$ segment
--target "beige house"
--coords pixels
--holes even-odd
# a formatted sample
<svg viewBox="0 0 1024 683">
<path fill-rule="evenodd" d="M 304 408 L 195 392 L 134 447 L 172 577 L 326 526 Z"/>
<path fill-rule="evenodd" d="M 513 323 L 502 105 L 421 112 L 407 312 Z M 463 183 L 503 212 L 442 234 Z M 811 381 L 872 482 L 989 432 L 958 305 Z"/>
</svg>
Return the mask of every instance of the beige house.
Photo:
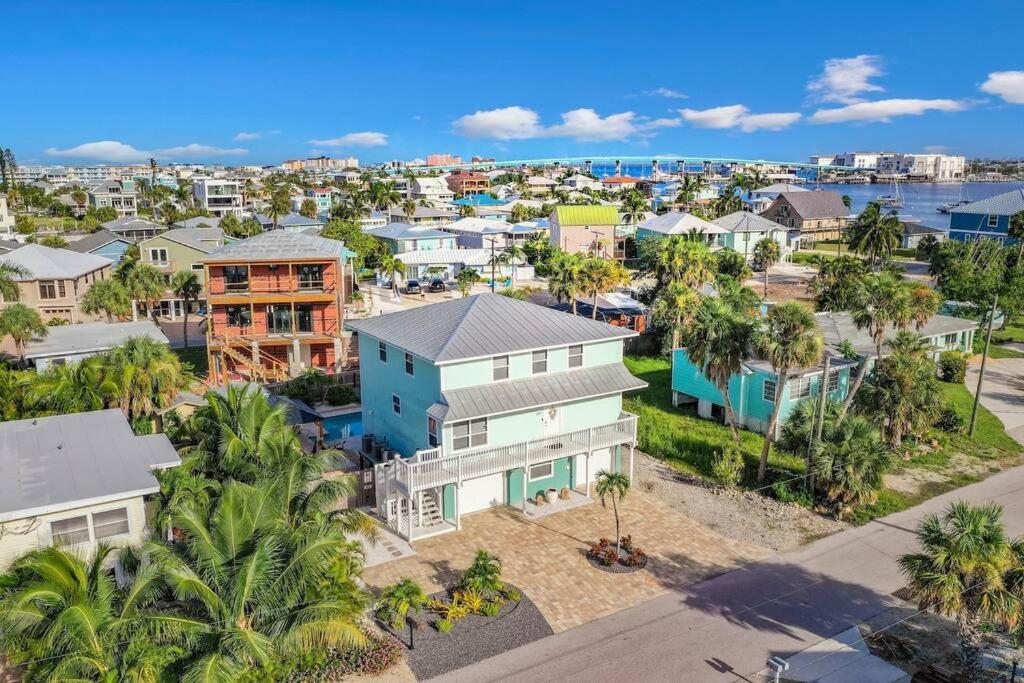
<svg viewBox="0 0 1024 683">
<path fill-rule="evenodd" d="M 213 251 L 224 245 L 224 234 L 220 228 L 178 228 L 167 231 L 139 243 L 141 260 L 166 274 L 168 278 L 181 271 L 191 271 L 195 273 L 202 288 L 198 303 L 200 307 L 205 306 L 206 290 L 205 273 L 202 260 Z M 184 302 L 168 290 L 167 294 L 160 302 L 160 314 L 173 320 L 184 314 Z"/>
<path fill-rule="evenodd" d="M 841 195 L 832 191 L 814 190 L 816 191 L 781 192 L 761 215 L 789 229 L 791 233 L 797 232 L 799 239 L 809 241 L 839 239 L 848 222 L 849 210 L 844 203 Z"/>
<path fill-rule="evenodd" d="M 76 323 L 97 320 L 103 316 L 82 313 L 80 306 L 81 300 L 93 283 L 112 277 L 112 260 L 90 253 L 79 253 L 66 249 L 55 249 L 36 244 L 29 244 L 0 256 L 0 262 L 20 267 L 28 274 L 19 278 L 19 302 L 36 309 L 45 321 L 57 317 Z M 11 304 L 0 296 L 0 307 Z"/>
<path fill-rule="evenodd" d="M 551 242 L 566 252 L 601 256 L 622 260 L 625 255 L 625 235 L 621 229 L 618 211 L 614 206 L 604 205 L 573 205 L 571 206 L 557 206 L 549 217 Z"/>
<path fill-rule="evenodd" d="M 107 410 L 34 418 L 0 423 L 0 501 L 0 572 L 26 552 L 51 545 L 68 546 L 88 556 L 99 542 L 115 546 L 137 545 L 149 536 L 144 498 L 160 490 L 153 471 L 178 466 L 182 462 L 165 434 L 135 435 L 122 412 L 116 409 Z"/>
</svg>

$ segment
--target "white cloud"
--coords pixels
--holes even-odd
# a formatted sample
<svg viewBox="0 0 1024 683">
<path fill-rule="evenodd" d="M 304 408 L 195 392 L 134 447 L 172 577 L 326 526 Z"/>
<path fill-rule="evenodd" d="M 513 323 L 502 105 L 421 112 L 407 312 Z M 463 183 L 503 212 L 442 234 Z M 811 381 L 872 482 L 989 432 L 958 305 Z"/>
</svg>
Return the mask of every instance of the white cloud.
<svg viewBox="0 0 1024 683">
<path fill-rule="evenodd" d="M 236 134 L 233 138 L 236 141 L 246 141 L 258 139 L 262 137 L 262 133 L 256 132 L 247 132 L 243 131 Z"/>
<path fill-rule="evenodd" d="M 83 144 L 67 149 L 48 148 L 45 152 L 48 156 L 88 159 L 98 161 L 120 163 L 143 161 L 150 157 L 210 157 L 244 155 L 249 151 L 242 148 L 223 148 L 195 143 L 162 149 L 150 150 L 140 150 L 120 141 L 98 141 Z"/>
<path fill-rule="evenodd" d="M 753 132 L 759 130 L 769 130 L 776 131 L 781 130 L 793 124 L 801 119 L 802 115 L 796 112 L 780 112 L 777 113 L 751 114 L 743 117 L 740 122 L 740 129 L 744 132 Z"/>
<path fill-rule="evenodd" d="M 684 120 L 699 128 L 720 129 L 732 128 L 738 125 L 749 112 L 746 106 L 737 104 L 712 108 L 703 110 L 687 109 L 680 109 L 680 114 Z"/>
<path fill-rule="evenodd" d="M 822 74 L 816 79 L 808 83 L 807 90 L 815 94 L 820 102 L 832 102 L 844 104 L 852 104 L 863 101 L 861 94 L 869 92 L 880 92 L 885 89 L 869 80 L 882 75 L 880 58 L 876 55 L 860 55 L 850 58 L 836 58 L 827 60 Z"/>
<path fill-rule="evenodd" d="M 893 116 L 921 115 L 930 110 L 952 112 L 964 110 L 971 106 L 971 102 L 949 99 L 888 99 L 876 101 L 855 103 L 844 107 L 817 110 L 809 119 L 812 123 L 824 124 L 848 122 L 890 122 Z"/>
<path fill-rule="evenodd" d="M 662 118 L 650 119 L 645 119 L 638 123 L 637 127 L 639 130 L 646 131 L 662 128 L 672 128 L 682 125 L 682 118 Z"/>
<path fill-rule="evenodd" d="M 999 96 L 1008 103 L 1015 104 L 1024 104 L 1024 71 L 1004 71 L 990 73 L 984 83 L 979 88 L 984 92 Z"/>
<path fill-rule="evenodd" d="M 688 97 L 686 94 L 676 90 L 665 87 L 660 87 L 653 90 L 645 92 L 644 94 L 650 96 L 659 96 L 674 99 L 685 99 Z"/>
<path fill-rule="evenodd" d="M 383 146 L 388 144 L 388 135 L 383 133 L 377 132 L 367 131 L 361 132 L 349 133 L 336 138 L 312 140 L 308 141 L 308 144 L 330 147 L 368 147 Z"/>
<path fill-rule="evenodd" d="M 558 137 L 571 137 L 581 142 L 623 141 L 638 131 L 633 121 L 636 115 L 632 112 L 625 112 L 602 117 L 593 109 L 587 108 L 580 108 L 562 114 L 562 124 L 549 127 L 545 132 L 545 136 Z"/>
<path fill-rule="evenodd" d="M 528 139 L 542 136 L 543 129 L 539 122 L 540 118 L 536 112 L 518 105 L 490 110 L 483 110 L 460 117 L 453 124 L 454 131 L 463 136 L 475 138 L 493 138 L 501 140 Z"/>
</svg>

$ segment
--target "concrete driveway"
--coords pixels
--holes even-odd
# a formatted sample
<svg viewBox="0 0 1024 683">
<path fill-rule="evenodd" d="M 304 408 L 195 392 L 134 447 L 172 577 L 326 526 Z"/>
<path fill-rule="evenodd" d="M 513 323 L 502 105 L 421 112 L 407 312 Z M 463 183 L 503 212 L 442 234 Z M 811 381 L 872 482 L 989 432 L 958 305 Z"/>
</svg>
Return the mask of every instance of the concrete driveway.
<svg viewBox="0 0 1024 683">
<path fill-rule="evenodd" d="M 990 358 L 987 363 L 985 380 L 981 395 L 981 403 L 1001 421 L 1009 434 L 1019 442 L 1024 444 L 1024 359 L 1018 358 L 994 359 Z M 980 362 L 970 364 L 968 368 L 965 383 L 973 397 L 976 391 L 980 366 Z"/>
</svg>

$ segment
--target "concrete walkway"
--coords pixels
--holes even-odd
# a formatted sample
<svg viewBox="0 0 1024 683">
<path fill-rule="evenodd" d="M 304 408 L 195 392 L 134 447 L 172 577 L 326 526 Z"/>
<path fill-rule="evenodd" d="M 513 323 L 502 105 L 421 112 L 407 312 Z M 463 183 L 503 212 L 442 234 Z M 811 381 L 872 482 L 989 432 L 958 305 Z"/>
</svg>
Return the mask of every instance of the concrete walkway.
<svg viewBox="0 0 1024 683">
<path fill-rule="evenodd" d="M 584 681 L 607 680 L 656 681 L 720 681 L 753 680 L 771 656 L 791 657 L 901 603 L 891 594 L 905 585 L 896 562 L 899 556 L 916 549 L 915 526 L 925 514 L 943 511 L 953 500 L 966 499 L 979 503 L 993 501 L 1003 505 L 1006 527 L 1011 536 L 1024 533 L 1024 468 L 1014 468 L 973 485 L 936 497 L 917 507 L 829 537 L 794 552 L 759 562 L 704 582 L 679 589 L 652 600 L 447 675 L 445 681 Z"/>
<path fill-rule="evenodd" d="M 1024 445 L 1024 358 L 1015 358 L 997 359 L 989 358 L 987 362 L 985 381 L 982 388 L 981 403 L 1001 421 L 1008 434 Z M 965 379 L 965 383 L 972 396 L 976 393 L 980 365 L 980 361 L 969 364 Z"/>
</svg>

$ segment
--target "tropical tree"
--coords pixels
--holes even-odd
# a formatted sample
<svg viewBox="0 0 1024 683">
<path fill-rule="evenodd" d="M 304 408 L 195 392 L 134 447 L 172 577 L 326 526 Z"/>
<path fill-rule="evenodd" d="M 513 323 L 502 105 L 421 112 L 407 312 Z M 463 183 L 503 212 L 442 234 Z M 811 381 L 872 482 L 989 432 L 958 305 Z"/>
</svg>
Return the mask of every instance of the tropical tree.
<svg viewBox="0 0 1024 683">
<path fill-rule="evenodd" d="M 641 272 L 652 276 L 662 285 L 675 281 L 683 285 L 699 291 L 705 284 L 713 280 L 717 271 L 717 261 L 709 246 L 702 240 L 691 239 L 682 235 L 672 235 L 666 238 L 649 238 L 642 240 L 641 255 Z"/>
<path fill-rule="evenodd" d="M 849 311 L 855 308 L 861 294 L 862 279 L 870 272 L 866 262 L 859 258 L 847 255 L 843 255 L 833 259 L 821 261 L 818 272 L 809 280 L 807 287 L 809 293 L 814 297 L 817 311 Z"/>
<path fill-rule="evenodd" d="M 791 369 L 808 367 L 820 361 L 825 343 L 817 328 L 814 314 L 809 308 L 799 302 L 786 302 L 772 307 L 765 316 L 764 325 L 757 337 L 757 345 L 775 371 L 777 379 L 774 394 L 774 404 L 766 431 L 759 464 L 757 482 L 763 482 L 766 475 L 769 451 L 774 438 L 784 394 Z"/>
<path fill-rule="evenodd" d="M 428 597 L 418 583 L 408 577 L 402 577 L 399 581 L 384 588 L 375 604 L 375 610 L 378 618 L 392 626 L 396 630 L 403 628 L 409 613 L 415 614 L 420 612 L 428 601 Z"/>
<path fill-rule="evenodd" d="M 572 314 L 576 315 L 576 302 L 583 289 L 582 271 L 584 260 L 581 254 L 559 251 L 548 261 L 548 291 L 560 302 L 568 300 L 571 304 Z"/>
<path fill-rule="evenodd" d="M 623 473 L 600 470 L 596 476 L 595 490 L 604 507 L 606 499 L 611 499 L 615 520 L 615 535 L 617 556 L 621 551 L 621 543 L 620 522 L 618 506 L 628 494 L 631 484 L 629 477 Z"/>
<path fill-rule="evenodd" d="M 45 337 L 48 333 L 48 329 L 36 310 L 21 303 L 13 303 L 0 311 L 0 338 L 10 336 L 14 343 L 19 360 L 24 361 L 24 345 L 32 339 Z"/>
<path fill-rule="evenodd" d="M 388 252 L 381 255 L 380 262 L 378 267 L 380 271 L 388 276 L 391 282 L 391 286 L 393 293 L 397 296 L 399 291 L 398 284 L 398 276 L 405 276 L 406 268 L 405 263 L 393 253 Z"/>
<path fill-rule="evenodd" d="M 471 291 L 473 285 L 479 282 L 481 278 L 478 272 L 472 268 L 463 268 L 457 275 L 455 279 L 459 290 L 463 297 L 468 296 Z"/>
<path fill-rule="evenodd" d="M 110 379 L 117 385 L 117 403 L 130 419 L 151 416 L 157 408 L 166 406 L 179 392 L 187 387 L 192 379 L 181 363 L 179 357 L 165 345 L 146 337 L 131 337 L 123 344 L 111 350 L 107 356 L 107 366 Z"/>
<path fill-rule="evenodd" d="M 402 210 L 408 222 L 412 222 L 411 221 L 416 212 L 417 206 L 415 200 L 411 199 L 407 199 L 402 202 Z"/>
<path fill-rule="evenodd" d="M 819 411 L 820 405 L 818 401 L 803 401 L 798 403 L 788 415 L 780 430 L 779 446 L 786 451 L 800 456 L 810 463 L 810 454 L 814 444 L 816 427 L 820 425 L 822 434 L 828 434 L 830 429 L 839 423 L 842 405 L 840 401 L 827 397 L 819 421 Z"/>
<path fill-rule="evenodd" d="M 203 290 L 196 271 L 188 270 L 175 273 L 170 282 L 170 290 L 182 301 L 183 313 L 184 348 L 189 348 L 188 335 L 188 319 L 192 302 L 197 302 Z"/>
<path fill-rule="evenodd" d="M 920 607 L 957 620 L 964 680 L 977 680 L 979 644 L 983 624 L 989 622 L 1011 628 L 1018 624 L 1022 614 L 1020 584 L 1012 579 L 1013 574 L 1019 575 L 1024 564 L 1024 540 L 1007 538 L 1002 521 L 1002 508 L 994 504 L 973 506 L 965 501 L 951 503 L 942 516 L 930 514 L 921 521 L 915 534 L 920 546 L 919 551 L 901 556 L 898 563 Z"/>
<path fill-rule="evenodd" d="M 715 279 L 714 285 L 719 299 L 737 313 L 749 318 L 754 318 L 758 316 L 761 310 L 762 304 L 761 298 L 749 287 L 743 285 L 742 281 L 727 275 L 719 274 Z"/>
<path fill-rule="evenodd" d="M 62 414 L 93 411 L 102 409 L 117 396 L 117 384 L 107 377 L 102 357 L 91 357 L 76 363 L 52 366 L 38 375 L 31 385 L 27 393 L 27 399 L 38 409 L 54 414 Z"/>
<path fill-rule="evenodd" d="M 873 268 L 880 260 L 888 260 L 899 245 L 903 234 L 903 227 L 895 210 L 884 211 L 879 201 L 868 202 L 866 207 L 847 228 L 847 241 L 852 249 L 868 256 Z"/>
<path fill-rule="evenodd" d="M 318 209 L 315 199 L 307 198 L 301 202 L 299 211 L 300 215 L 310 219 L 316 218 L 318 213 Z"/>
<path fill-rule="evenodd" d="M 467 217 L 476 217 L 476 209 L 471 205 L 467 205 L 460 206 L 459 213 L 460 217 L 466 218 Z"/>
<path fill-rule="evenodd" d="M 279 218 L 288 214 L 291 207 L 291 199 L 287 188 L 282 186 L 272 190 L 270 194 L 266 208 L 267 215 L 271 218 L 275 229 L 279 226 Z"/>
<path fill-rule="evenodd" d="M 492 288 L 495 287 L 497 274 L 503 266 L 509 263 L 510 258 L 506 252 L 502 251 L 494 251 L 492 250 L 487 259 L 487 264 L 491 270 L 491 283 Z"/>
<path fill-rule="evenodd" d="M 710 186 L 702 174 L 686 174 L 680 185 L 680 189 L 675 201 L 687 205 L 697 200 L 701 192 Z"/>
<path fill-rule="evenodd" d="M 701 301 L 701 296 L 693 289 L 677 281 L 672 281 L 661 289 L 654 302 L 652 312 L 655 318 L 668 322 L 671 330 L 670 342 L 672 350 L 678 348 L 682 345 L 683 332 L 689 329 Z"/>
<path fill-rule="evenodd" d="M 512 208 L 510 216 L 512 223 L 520 223 L 528 221 L 532 218 L 532 213 L 528 206 L 521 203 L 517 203 Z"/>
<path fill-rule="evenodd" d="M 736 446 L 742 447 L 738 423 L 733 408 L 729 388 L 730 380 L 741 372 L 743 362 L 750 357 L 753 349 L 754 327 L 752 319 L 734 310 L 719 298 L 706 297 L 697 309 L 691 332 L 687 336 L 686 352 L 689 358 L 718 389 L 722 395 L 727 422 L 730 426 Z"/>
<path fill-rule="evenodd" d="M 131 314 L 133 304 L 130 294 L 122 282 L 115 278 L 111 278 L 93 283 L 82 297 L 80 304 L 83 312 L 91 315 L 104 314 L 109 322 L 113 322 L 115 318 L 119 318 Z"/>
<path fill-rule="evenodd" d="M 622 218 L 625 223 L 634 225 L 640 222 L 646 213 L 651 209 L 648 201 L 640 191 L 636 190 L 629 190 L 623 199 L 622 210 Z"/>
<path fill-rule="evenodd" d="M 19 281 L 27 279 L 31 274 L 27 269 L 19 265 L 5 262 L 0 262 L 0 297 L 7 302 L 14 302 L 20 299 Z"/>
<path fill-rule="evenodd" d="M 720 275 L 727 275 L 742 282 L 751 276 L 752 270 L 745 257 L 734 249 L 726 247 L 715 253 L 717 272 Z"/>
<path fill-rule="evenodd" d="M 132 307 L 133 320 L 137 318 L 137 307 L 134 302 L 141 301 L 145 303 L 153 320 L 157 319 L 159 308 L 159 302 L 167 290 L 167 281 L 164 274 L 151 265 L 144 263 L 136 263 L 127 274 L 125 281 L 125 286 L 133 302 Z"/>
<path fill-rule="evenodd" d="M 824 431 L 822 439 L 814 443 L 811 454 L 811 468 L 817 485 L 823 489 L 827 498 L 840 506 L 840 516 L 846 516 L 850 507 L 875 502 L 877 489 L 881 486 L 884 475 L 892 465 L 892 453 L 880 438 L 877 430 L 866 420 L 859 416 L 848 416 L 837 421 Z"/>
<path fill-rule="evenodd" d="M 770 268 L 778 262 L 781 256 L 780 248 L 778 242 L 770 237 L 765 237 L 758 241 L 754 246 L 753 255 L 754 267 L 758 270 L 763 270 L 764 278 L 764 297 L 767 298 L 769 272 Z"/>
<path fill-rule="evenodd" d="M 523 248 L 514 243 L 510 243 L 505 248 L 505 253 L 508 257 L 511 267 L 512 285 L 515 286 L 517 271 L 517 267 L 520 262 L 525 260 L 526 254 Z"/>
<path fill-rule="evenodd" d="M 590 293 L 593 299 L 592 314 L 592 319 L 596 319 L 598 306 L 598 295 L 611 290 L 615 287 L 629 283 L 630 276 L 628 270 L 618 261 L 603 259 L 596 257 L 590 257 L 585 260 L 580 268 L 581 290 Z"/>
<path fill-rule="evenodd" d="M 501 558 L 483 549 L 478 549 L 470 566 L 463 574 L 459 583 L 460 589 L 486 594 L 495 594 L 503 590 L 505 586 L 501 580 L 502 568 L 502 562 Z"/>
</svg>

